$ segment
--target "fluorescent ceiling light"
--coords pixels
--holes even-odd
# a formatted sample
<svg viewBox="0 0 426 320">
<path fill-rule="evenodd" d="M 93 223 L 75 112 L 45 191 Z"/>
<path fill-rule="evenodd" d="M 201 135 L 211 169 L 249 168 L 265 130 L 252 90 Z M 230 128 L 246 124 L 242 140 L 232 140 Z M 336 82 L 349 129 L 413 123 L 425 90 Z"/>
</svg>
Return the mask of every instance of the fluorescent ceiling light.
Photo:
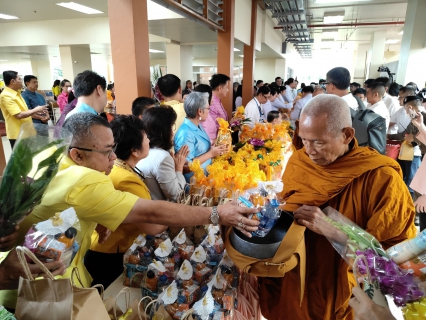
<svg viewBox="0 0 426 320">
<path fill-rule="evenodd" d="M 397 39 L 388 39 L 390 40 L 386 40 L 385 43 L 386 44 L 395 44 L 399 42 L 399 40 Z"/>
<path fill-rule="evenodd" d="M 324 23 L 327 24 L 338 24 L 342 22 L 345 15 L 345 11 L 338 11 L 336 12 L 325 12 L 324 15 Z"/>
<path fill-rule="evenodd" d="M 19 19 L 19 17 L 14 16 L 1 13 L 0 14 L 0 19 L 4 19 L 8 20 L 15 19 Z"/>
<path fill-rule="evenodd" d="M 9 60 L 0 60 L 0 62 L 7 62 Z"/>
<path fill-rule="evenodd" d="M 351 2 L 355 2 L 368 1 L 372 1 L 370 0 L 314 0 L 314 3 L 318 4 L 331 3 L 336 3 Z"/>
<path fill-rule="evenodd" d="M 403 30 L 399 32 L 399 35 L 401 35 L 405 32 Z"/>
<path fill-rule="evenodd" d="M 59 3 L 56 3 L 56 5 L 60 6 L 73 10 L 87 14 L 99 14 L 104 13 L 104 12 L 85 6 L 77 3 L 71 2 L 63 2 Z"/>
<path fill-rule="evenodd" d="M 239 57 L 243 58 L 245 56 L 243 55 L 239 55 Z"/>
<path fill-rule="evenodd" d="M 338 33 L 338 29 L 323 29 L 322 34 L 322 38 L 334 38 Z"/>
<path fill-rule="evenodd" d="M 234 48 L 234 52 L 239 52 L 240 50 L 236 48 Z"/>
<path fill-rule="evenodd" d="M 164 51 L 152 49 L 149 49 L 149 52 L 152 53 L 163 53 Z"/>
</svg>

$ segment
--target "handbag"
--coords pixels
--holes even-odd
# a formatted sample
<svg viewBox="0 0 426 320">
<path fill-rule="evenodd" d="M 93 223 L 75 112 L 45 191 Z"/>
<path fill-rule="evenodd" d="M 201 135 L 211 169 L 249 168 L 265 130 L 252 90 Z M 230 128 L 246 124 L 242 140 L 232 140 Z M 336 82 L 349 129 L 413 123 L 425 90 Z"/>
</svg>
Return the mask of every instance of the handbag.
<svg viewBox="0 0 426 320">
<path fill-rule="evenodd" d="M 387 156 L 395 160 L 398 158 L 400 150 L 400 144 L 401 142 L 397 140 L 387 140 L 386 145 L 386 156 Z"/>
<path fill-rule="evenodd" d="M 17 319 L 32 320 L 46 319 L 69 320 L 111 320 L 106 310 L 96 287 L 88 288 L 77 287 L 74 283 L 74 276 L 81 283 L 80 277 L 78 273 L 78 269 L 74 268 L 72 272 L 71 279 L 55 279 L 50 272 L 27 247 L 17 247 L 16 250 L 21 264 L 28 279 L 20 278 L 18 290 L 18 298 L 16 310 L 16 315 Z M 26 256 L 38 265 L 46 275 L 47 279 L 34 280 L 29 269 L 26 259 Z"/>
</svg>

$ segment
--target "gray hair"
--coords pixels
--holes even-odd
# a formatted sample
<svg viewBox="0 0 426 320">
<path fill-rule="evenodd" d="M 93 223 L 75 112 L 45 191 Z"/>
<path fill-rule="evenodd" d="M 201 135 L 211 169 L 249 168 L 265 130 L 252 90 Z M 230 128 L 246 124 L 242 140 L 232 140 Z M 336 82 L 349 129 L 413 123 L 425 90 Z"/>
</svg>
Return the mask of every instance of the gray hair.
<svg viewBox="0 0 426 320">
<path fill-rule="evenodd" d="M 208 100 L 209 96 L 208 93 L 200 92 L 191 92 L 186 98 L 184 104 L 184 109 L 186 114 L 188 118 L 193 119 L 197 117 L 197 113 L 199 109 L 204 110 L 208 104 Z"/>
<path fill-rule="evenodd" d="M 73 134 L 73 137 L 70 146 L 84 147 L 88 145 L 86 144 L 94 138 L 91 129 L 92 126 L 98 125 L 106 127 L 111 128 L 108 122 L 103 117 L 86 112 L 79 112 L 81 113 L 76 113 L 67 118 L 63 126 L 63 128 L 67 130 Z"/>
<path fill-rule="evenodd" d="M 301 114 L 303 116 L 318 117 L 322 115 L 325 115 L 327 119 L 325 124 L 328 133 L 333 134 L 338 134 L 344 128 L 348 127 L 352 127 L 352 120 L 351 115 L 350 108 L 346 101 L 340 97 L 330 94 L 325 95 L 319 95 L 315 97 L 306 104 Z"/>
</svg>

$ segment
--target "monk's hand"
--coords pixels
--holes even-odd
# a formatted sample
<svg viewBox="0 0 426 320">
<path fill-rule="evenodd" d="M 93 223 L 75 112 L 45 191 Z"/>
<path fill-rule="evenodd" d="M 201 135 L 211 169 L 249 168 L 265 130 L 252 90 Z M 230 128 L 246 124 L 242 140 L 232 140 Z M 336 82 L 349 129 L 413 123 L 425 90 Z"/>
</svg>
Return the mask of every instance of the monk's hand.
<svg viewBox="0 0 426 320">
<path fill-rule="evenodd" d="M 319 208 L 315 206 L 311 206 L 303 205 L 303 206 L 294 211 L 294 218 L 297 222 L 297 223 L 306 227 L 312 231 L 319 234 L 323 235 L 323 231 L 326 226 L 327 228 L 327 223 L 324 219 L 325 215 Z"/>
<path fill-rule="evenodd" d="M 1 252 L 5 252 L 11 250 L 16 244 L 18 236 L 18 232 L 19 226 L 15 226 L 14 232 L 11 234 L 7 236 L 0 238 L 0 250 Z"/>
<path fill-rule="evenodd" d="M 231 226 L 237 229 L 243 233 L 246 237 L 251 237 L 251 232 L 258 230 L 259 221 L 247 218 L 248 215 L 253 214 L 258 212 L 257 208 L 252 209 L 244 207 L 237 206 L 235 202 L 231 201 L 223 205 L 218 206 L 219 221 L 220 225 Z"/>
<path fill-rule="evenodd" d="M 414 204 L 416 208 L 417 212 L 424 214 L 426 214 L 426 195 L 423 195 L 418 198 L 417 199 L 414 203 Z"/>
<path fill-rule="evenodd" d="M 373 302 L 363 290 L 358 287 L 354 287 L 352 291 L 354 297 L 350 300 L 349 305 L 353 308 L 355 315 L 355 320 L 395 320 L 391 312 L 387 309 Z"/>
</svg>

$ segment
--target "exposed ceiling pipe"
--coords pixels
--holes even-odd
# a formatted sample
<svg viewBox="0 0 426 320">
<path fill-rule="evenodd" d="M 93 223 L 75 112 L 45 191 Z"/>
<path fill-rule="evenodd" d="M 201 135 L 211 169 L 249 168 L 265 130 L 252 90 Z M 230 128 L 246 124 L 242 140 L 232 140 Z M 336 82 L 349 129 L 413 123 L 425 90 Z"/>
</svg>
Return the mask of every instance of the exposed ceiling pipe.
<svg viewBox="0 0 426 320">
<path fill-rule="evenodd" d="M 365 26 L 373 26 L 394 25 L 404 25 L 406 21 L 400 21 L 396 22 L 382 22 L 362 23 L 352 23 L 332 24 L 321 24 L 307 25 L 308 28 L 317 28 L 332 27 L 336 28 L 346 26 L 352 27 Z M 282 29 L 282 27 L 278 26 L 277 26 L 273 28 L 276 29 Z"/>
</svg>

